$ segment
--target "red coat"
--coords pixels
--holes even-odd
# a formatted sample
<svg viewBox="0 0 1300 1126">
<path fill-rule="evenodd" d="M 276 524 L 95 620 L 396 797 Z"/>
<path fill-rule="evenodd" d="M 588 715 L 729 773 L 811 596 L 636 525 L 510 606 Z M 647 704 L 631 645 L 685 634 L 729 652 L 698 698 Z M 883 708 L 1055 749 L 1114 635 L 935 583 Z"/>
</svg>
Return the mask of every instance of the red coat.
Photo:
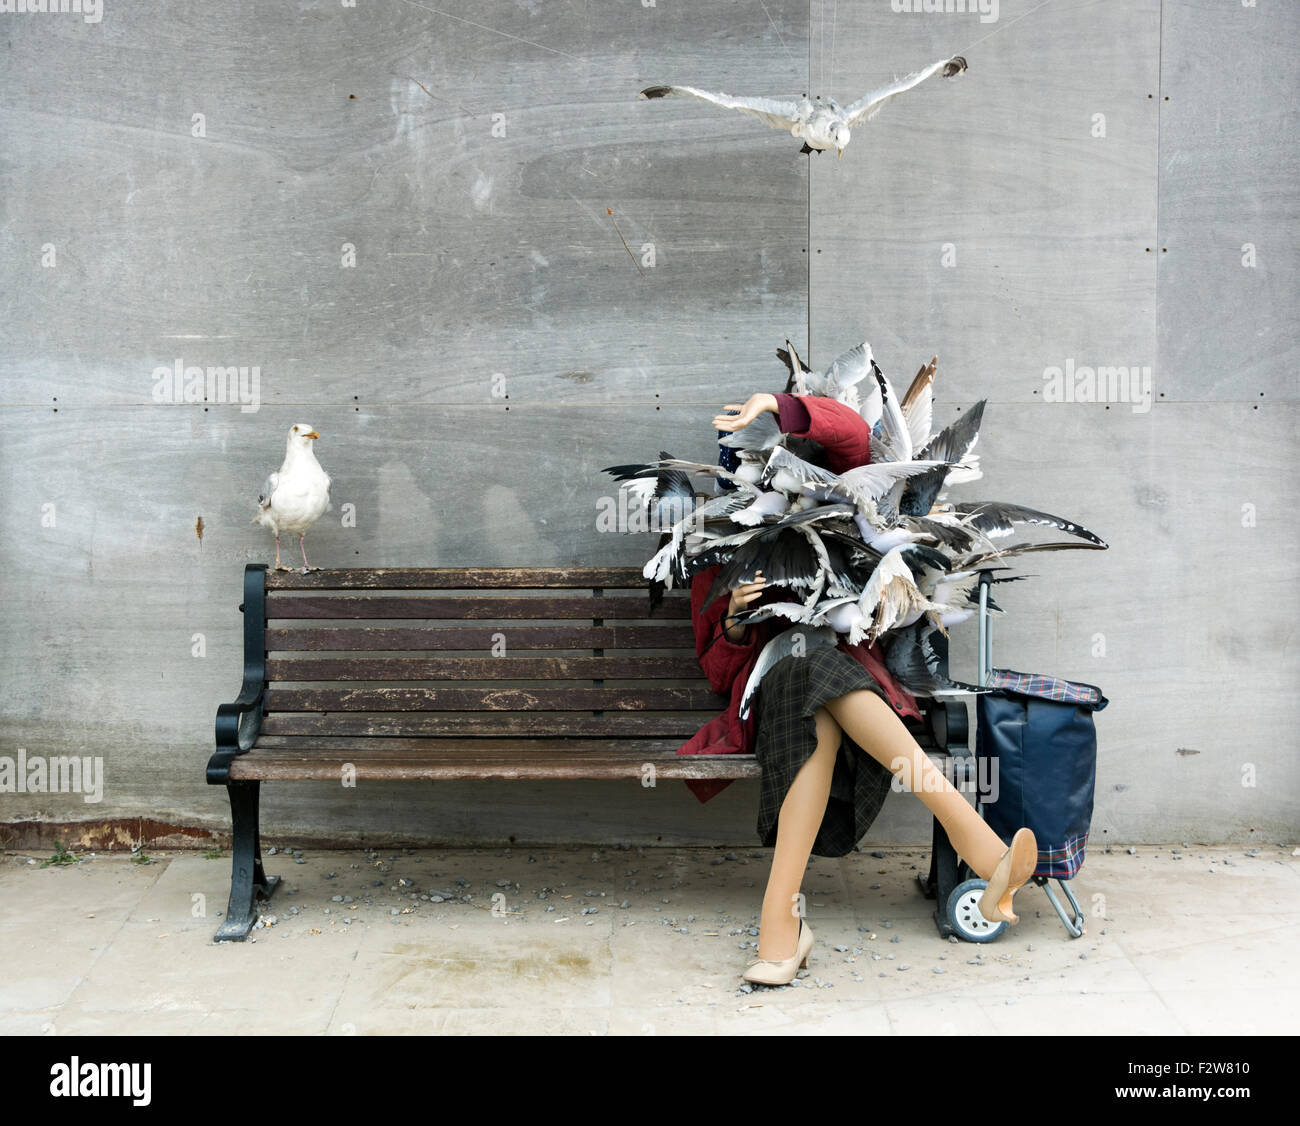
<svg viewBox="0 0 1300 1126">
<path fill-rule="evenodd" d="M 759 653 L 774 631 L 770 621 L 749 626 L 740 642 L 731 642 L 720 629 L 729 604 L 731 592 L 725 592 L 706 607 L 703 602 L 721 566 L 715 566 L 693 576 L 691 589 L 692 611 L 697 657 L 714 690 L 729 695 L 728 709 L 707 723 L 676 751 L 680 754 L 754 753 L 758 709 L 752 706 L 748 718 L 739 717 L 740 700 Z M 823 396 L 778 396 L 782 429 L 794 436 L 813 439 L 826 450 L 828 466 L 835 473 L 869 463 L 869 430 L 855 410 Z M 922 717 L 914 698 L 902 688 L 885 666 L 876 644 L 849 647 L 842 638 L 836 647 L 860 661 L 882 687 L 899 715 Z M 730 785 L 732 780 L 688 780 L 686 784 L 703 803 Z M 768 585 L 751 607 L 791 597 L 786 589 Z M 791 423 L 802 424 L 805 414 L 810 422 L 806 430 L 786 429 Z"/>
</svg>

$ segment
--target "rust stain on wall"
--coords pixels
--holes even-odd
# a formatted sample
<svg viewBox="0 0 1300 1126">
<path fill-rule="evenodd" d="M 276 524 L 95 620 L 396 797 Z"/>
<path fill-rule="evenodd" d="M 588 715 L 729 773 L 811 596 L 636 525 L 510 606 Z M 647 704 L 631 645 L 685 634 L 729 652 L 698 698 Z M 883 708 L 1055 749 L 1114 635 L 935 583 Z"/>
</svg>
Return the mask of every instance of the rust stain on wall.
<svg viewBox="0 0 1300 1126">
<path fill-rule="evenodd" d="M 192 826 L 173 824 L 145 818 L 122 818 L 108 820 L 75 822 L 23 821 L 0 824 L 0 845 L 12 849 L 52 849 L 57 842 L 74 851 L 128 851 L 140 844 L 152 848 L 230 847 L 230 834 Z"/>
</svg>

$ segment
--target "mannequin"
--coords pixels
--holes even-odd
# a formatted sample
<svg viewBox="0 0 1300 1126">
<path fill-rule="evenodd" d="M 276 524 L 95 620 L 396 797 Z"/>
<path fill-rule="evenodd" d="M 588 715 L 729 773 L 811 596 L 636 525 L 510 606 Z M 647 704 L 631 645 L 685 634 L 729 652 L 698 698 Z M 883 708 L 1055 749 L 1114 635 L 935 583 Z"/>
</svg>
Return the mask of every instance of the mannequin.
<svg viewBox="0 0 1300 1126">
<path fill-rule="evenodd" d="M 1008 848 L 963 796 L 930 761 L 890 706 L 874 692 L 859 688 L 829 701 L 815 710 L 816 750 L 798 771 L 781 804 L 772 863 L 761 913 L 758 959 L 745 974 L 746 980 L 777 984 L 791 980 L 812 946 L 811 933 L 794 908 L 811 851 L 827 807 L 835 761 L 844 735 L 888 769 L 942 824 L 960 858 L 988 884 L 978 908 L 989 921 L 1019 922 L 1011 909 L 1013 893 L 1031 877 L 1037 865 L 1037 846 L 1030 829 L 1019 830 Z M 778 412 L 778 402 L 772 394 L 755 394 L 743 405 L 728 404 L 712 423 L 718 431 L 736 431 L 749 424 L 764 411 Z M 723 636 L 735 643 L 744 635 L 744 626 L 732 619 L 762 595 L 766 582 L 760 571 L 753 581 L 733 588 L 722 625 Z"/>
</svg>

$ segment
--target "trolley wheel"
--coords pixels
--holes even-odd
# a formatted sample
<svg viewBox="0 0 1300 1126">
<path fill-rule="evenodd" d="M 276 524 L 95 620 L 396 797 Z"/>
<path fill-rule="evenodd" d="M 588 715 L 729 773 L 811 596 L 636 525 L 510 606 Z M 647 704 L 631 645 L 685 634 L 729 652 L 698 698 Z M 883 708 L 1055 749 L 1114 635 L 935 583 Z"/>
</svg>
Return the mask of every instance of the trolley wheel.
<svg viewBox="0 0 1300 1126">
<path fill-rule="evenodd" d="M 1010 925 L 1006 922 L 992 922 L 984 918 L 978 908 L 978 903 L 987 885 L 987 881 L 980 879 L 970 879 L 960 884 L 952 891 L 947 904 L 948 917 L 958 937 L 965 941 L 977 943 L 988 943 L 999 937 Z"/>
</svg>

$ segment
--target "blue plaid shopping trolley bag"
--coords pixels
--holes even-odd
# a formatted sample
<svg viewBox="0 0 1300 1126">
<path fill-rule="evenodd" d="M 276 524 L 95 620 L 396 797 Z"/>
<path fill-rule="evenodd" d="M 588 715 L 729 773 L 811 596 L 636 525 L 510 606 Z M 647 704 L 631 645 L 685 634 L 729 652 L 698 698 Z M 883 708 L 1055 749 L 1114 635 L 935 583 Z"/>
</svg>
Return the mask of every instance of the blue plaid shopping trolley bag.
<svg viewBox="0 0 1300 1126">
<path fill-rule="evenodd" d="M 1086 851 L 1094 798 L 1097 745 L 1093 714 L 1109 703 L 1098 687 L 1045 675 L 992 667 L 988 589 L 993 576 L 986 570 L 980 574 L 979 665 L 978 685 L 985 689 L 976 696 L 975 788 L 979 809 L 988 824 L 1007 845 L 1018 828 L 1027 826 L 1034 832 L 1039 851 L 1033 882 L 1042 888 L 1072 938 L 1084 934 L 1084 913 L 1066 882 L 1080 871 Z M 941 900 L 935 916 L 941 932 L 974 942 L 990 942 L 1006 930 L 1009 924 L 988 922 L 978 911 L 978 902 L 987 884 L 958 859 L 938 827 L 930 875 L 921 881 L 924 892 Z M 1069 914 L 1052 889 L 1054 879 L 1069 902 Z"/>
<path fill-rule="evenodd" d="M 1006 843 L 1022 825 L 1033 830 L 1039 851 L 1033 882 L 1042 887 L 1071 937 L 1084 934 L 1084 915 L 1066 882 L 1076 875 L 1084 862 L 1094 801 L 1097 743 L 1093 715 L 1109 702 L 1098 687 L 1051 676 L 991 667 L 991 631 L 987 618 L 988 570 L 981 574 L 980 684 L 993 690 L 976 696 L 976 751 L 979 804 L 986 822 Z M 1050 884 L 1054 880 L 1068 900 L 1071 910 L 1068 914 Z"/>
</svg>

